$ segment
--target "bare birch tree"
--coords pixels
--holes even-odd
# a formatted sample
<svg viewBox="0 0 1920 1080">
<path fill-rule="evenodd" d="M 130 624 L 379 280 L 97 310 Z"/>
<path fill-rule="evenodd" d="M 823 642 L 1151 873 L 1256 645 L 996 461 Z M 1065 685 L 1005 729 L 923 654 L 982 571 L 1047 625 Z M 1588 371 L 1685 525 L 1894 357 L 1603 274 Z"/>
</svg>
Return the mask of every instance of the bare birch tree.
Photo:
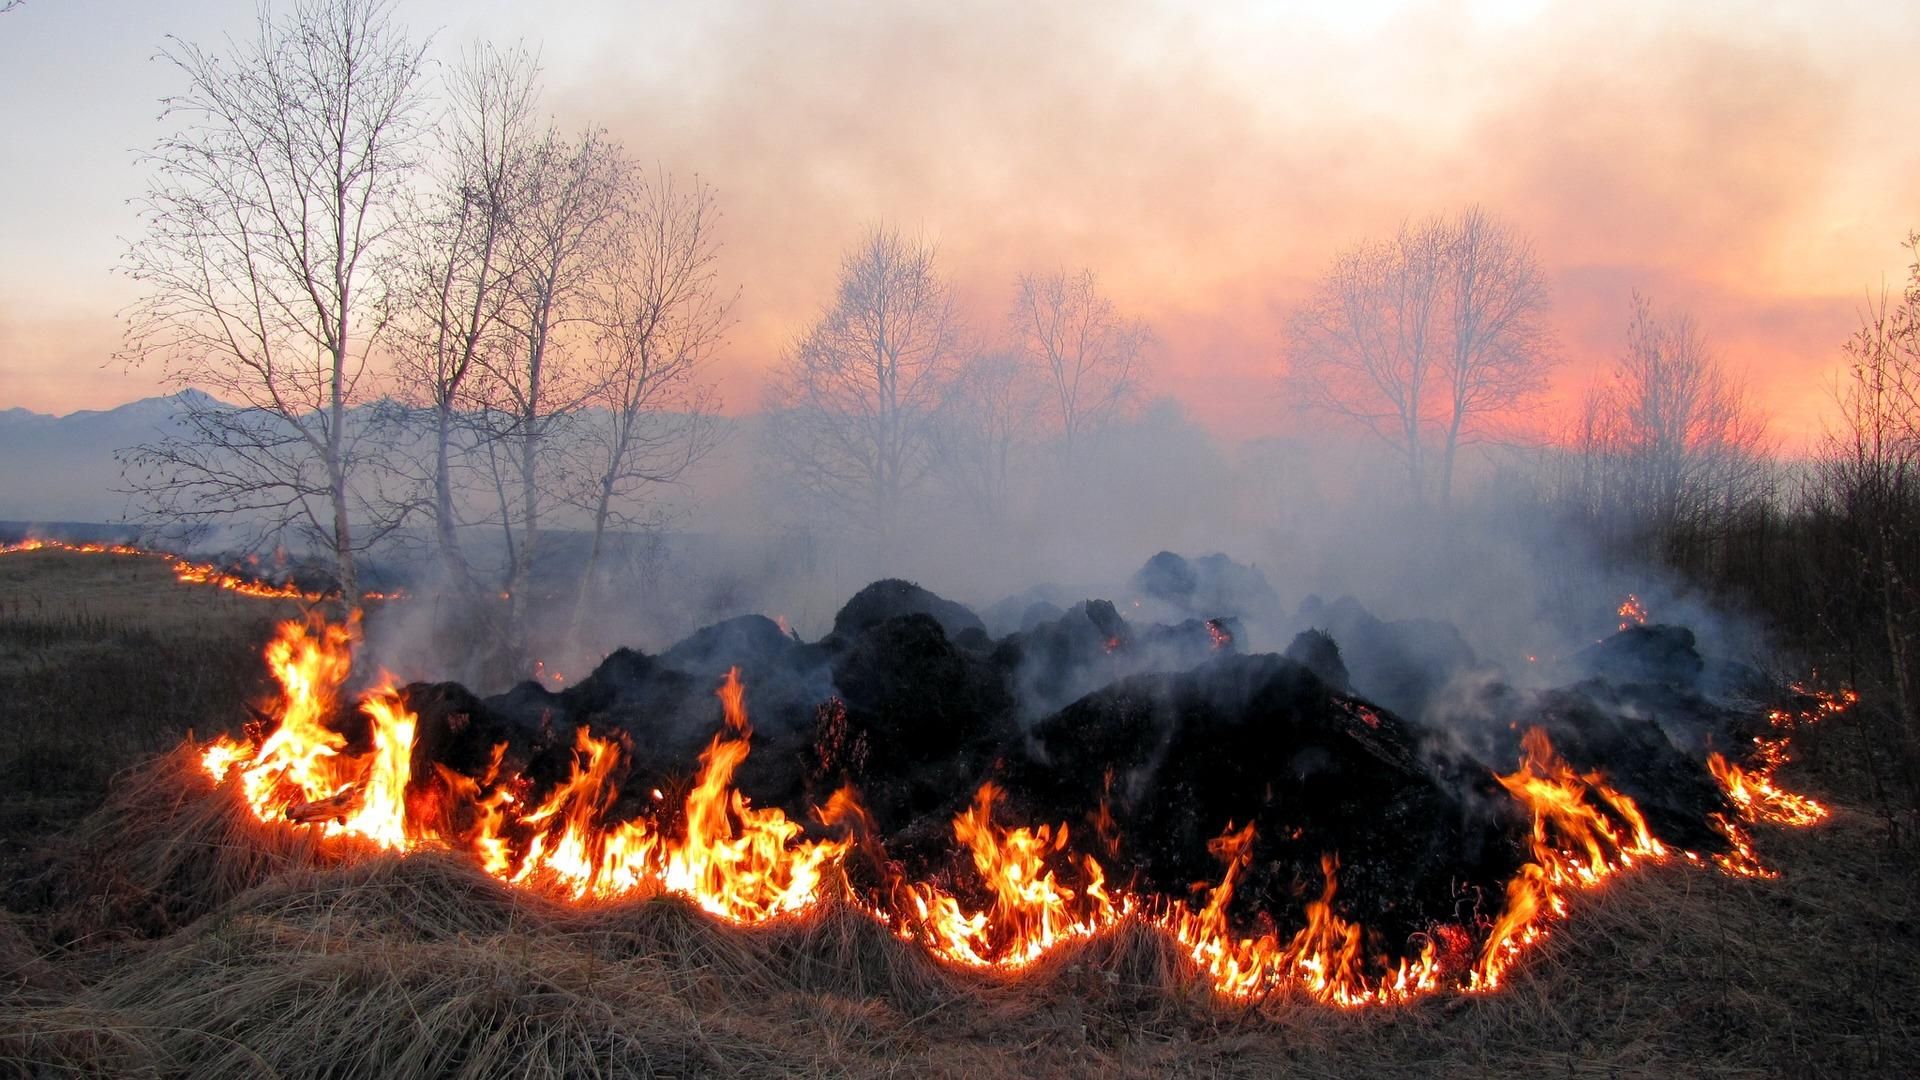
<svg viewBox="0 0 1920 1080">
<path fill-rule="evenodd" d="M 399 194 L 415 166 L 422 47 L 392 22 L 387 0 L 311 0 L 277 23 L 261 20 L 255 40 L 231 44 L 231 61 L 194 44 L 172 40 L 164 54 L 186 78 L 188 89 L 164 104 L 176 127 L 152 151 L 153 185 L 138 203 L 145 230 L 127 249 L 122 266 L 145 292 L 131 311 L 127 356 L 163 359 L 169 380 L 225 399 L 190 398 L 181 434 L 135 450 L 127 461 L 153 512 L 178 518 L 247 518 L 276 531 L 295 530 L 328 552 L 346 603 L 359 596 L 355 557 L 381 530 L 361 531 L 382 503 L 365 489 L 365 446 L 350 411 L 370 394 L 369 356 L 387 320 L 387 256 L 395 234 Z"/>
<path fill-rule="evenodd" d="M 1077 274 L 1020 275 L 1010 316 L 1020 354 L 1042 373 L 1049 389 L 1047 413 L 1061 441 L 1062 452 L 1071 460 L 1081 442 L 1113 419 L 1138 392 L 1141 362 L 1153 336 L 1145 323 L 1118 315 L 1110 299 L 1100 292 L 1094 271 L 1084 270 Z"/>
<path fill-rule="evenodd" d="M 530 602 L 529 585 L 550 502 L 566 488 L 563 430 L 585 404 L 593 384 L 579 353 L 592 313 L 594 290 L 607 274 L 619 213 L 631 177 L 627 161 L 602 132 L 593 131 L 570 141 L 551 131 L 533 153 L 528 197 L 512 235 L 512 295 L 503 318 L 509 327 L 510 345 L 482 359 L 485 432 L 484 452 L 497 501 L 508 555 L 506 583 L 508 648 L 522 661 Z"/>
<path fill-rule="evenodd" d="M 950 289 L 937 272 L 933 247 L 877 226 L 843 259 L 834 303 L 784 352 L 766 391 L 768 454 L 788 483 L 869 530 L 882 554 L 889 553 L 904 504 L 927 480 L 933 457 L 935 427 L 964 348 L 962 320 Z"/>
<path fill-rule="evenodd" d="M 1520 409 L 1542 388 L 1555 353 L 1544 323 L 1549 301 L 1545 278 L 1530 247 L 1477 207 L 1454 218 L 1404 224 L 1390 241 L 1364 243 L 1339 254 L 1308 300 L 1291 314 L 1287 330 L 1287 386 L 1303 405 L 1354 421 L 1391 447 L 1405 469 L 1410 497 L 1419 504 L 1436 479 L 1440 502 L 1449 502 L 1459 446 L 1486 433 L 1492 420 Z"/>
<path fill-rule="evenodd" d="M 1625 495 L 1630 505 L 1662 532 L 1704 520 L 1720 501 L 1733 506 L 1746 498 L 1759 473 L 1765 424 L 1747 402 L 1744 386 L 1725 369 L 1691 316 L 1680 311 L 1661 318 L 1645 296 L 1634 294 L 1626 348 L 1607 393 L 1602 396 L 1603 430 L 1613 456 L 1625 469 Z"/>
<path fill-rule="evenodd" d="M 1444 230 L 1432 223 L 1417 227 L 1406 223 L 1390 241 L 1364 243 L 1339 254 L 1307 302 L 1292 313 L 1287 330 L 1288 387 L 1303 405 L 1346 418 L 1373 433 L 1395 452 L 1407 474 L 1409 495 L 1416 503 L 1422 501 L 1425 485 L 1426 426 L 1433 410 L 1441 348 L 1434 315 L 1442 303 L 1440 275 L 1448 245 Z"/>
<path fill-rule="evenodd" d="M 1450 503 L 1458 448 L 1466 441 L 1490 433 L 1484 429 L 1490 421 L 1525 407 L 1543 388 L 1555 356 L 1554 344 L 1544 321 L 1550 303 L 1546 278 L 1530 246 L 1476 206 L 1466 210 L 1450 224 L 1442 279 L 1447 350 L 1442 371 L 1447 398 L 1440 479 L 1440 502 Z"/>
<path fill-rule="evenodd" d="M 716 445 L 714 389 L 701 378 L 729 323 L 732 296 L 720 292 L 716 267 L 718 212 L 712 190 L 697 179 L 687 188 L 663 173 L 639 185 L 617 222 L 617 236 L 608 254 L 610 270 L 596 301 L 597 340 L 587 375 L 589 389 L 570 443 L 580 465 L 571 498 L 590 518 L 590 546 L 572 606 L 569 637 L 577 636 L 602 558 L 608 528 L 658 523 L 636 504 L 649 489 L 675 483 Z"/>
<path fill-rule="evenodd" d="M 1562 496 L 1588 518 L 1587 527 L 1617 547 L 1639 548 L 1643 557 L 1678 562 L 1764 494 L 1769 481 L 1765 418 L 1752 407 L 1740 382 L 1716 357 L 1696 323 L 1685 313 L 1658 314 L 1645 297 L 1634 294 L 1626 347 L 1607 384 L 1588 393 L 1573 433 L 1576 454 L 1567 464 Z"/>
<path fill-rule="evenodd" d="M 439 174 L 414 214 L 405 276 L 403 330 L 397 339 L 397 371 L 404 391 L 425 410 L 432 457 L 421 483 L 427 490 L 437 558 L 445 581 L 471 598 L 479 591 L 461 545 L 462 518 L 457 501 L 463 472 L 471 467 L 457 442 L 470 426 L 469 416 L 482 401 L 475 384 L 487 359 L 515 346 L 509 316 L 521 251 L 512 232 L 525 220 L 532 191 L 532 172 L 543 135 L 534 118 L 537 70 L 528 54 L 481 48 L 470 54 L 448 79 L 449 107 L 440 132 Z"/>
</svg>

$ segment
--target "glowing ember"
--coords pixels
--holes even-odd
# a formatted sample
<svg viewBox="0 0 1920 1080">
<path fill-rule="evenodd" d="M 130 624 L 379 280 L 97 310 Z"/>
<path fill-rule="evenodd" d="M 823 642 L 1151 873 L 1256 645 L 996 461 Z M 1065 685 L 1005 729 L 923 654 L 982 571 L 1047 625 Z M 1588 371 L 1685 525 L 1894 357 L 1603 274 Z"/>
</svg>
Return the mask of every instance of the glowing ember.
<svg viewBox="0 0 1920 1080">
<path fill-rule="evenodd" d="M 561 673 L 550 669 L 545 661 L 536 659 L 533 666 L 534 679 L 542 684 L 557 688 L 564 686 L 567 678 Z"/>
<path fill-rule="evenodd" d="M 1619 629 L 1623 631 L 1635 626 L 1645 626 L 1649 620 L 1649 612 L 1635 594 L 1628 594 L 1616 611 L 1620 619 Z"/>
<path fill-rule="evenodd" d="M 417 719 L 390 684 L 361 695 L 356 706 L 367 733 L 353 742 L 328 724 L 339 713 L 360 626 L 357 618 L 344 625 L 289 621 L 265 653 L 282 693 L 273 726 L 206 746 L 200 762 L 217 783 L 234 784 L 259 821 L 304 824 L 325 835 L 399 853 L 429 847 L 467 852 L 491 877 L 576 902 L 674 892 L 726 921 L 756 923 L 850 894 L 844 867 L 850 852 L 868 846 L 888 879 L 877 902 L 855 900 L 896 933 L 956 965 L 1004 971 L 1022 969 L 1060 945 L 1136 919 L 1171 937 L 1221 994 L 1246 999 L 1286 990 L 1341 1007 L 1403 1002 L 1446 985 L 1475 992 L 1495 989 L 1521 953 L 1568 909 L 1569 896 L 1632 866 L 1669 856 L 1634 803 L 1596 771 L 1578 772 L 1558 756 L 1540 728 L 1525 733 L 1519 767 L 1495 779 L 1531 815 L 1530 860 L 1515 875 L 1474 959 L 1469 928 L 1441 924 L 1394 951 L 1336 910 L 1339 856 L 1323 854 L 1319 894 L 1304 904 L 1305 925 L 1291 935 L 1235 933 L 1228 908 L 1254 854 L 1254 828 L 1231 826 L 1208 846 L 1223 868 L 1198 909 L 1112 887 L 1102 863 L 1072 846 L 1067 825 L 1005 826 L 993 820 L 1001 790 L 985 783 L 952 824 L 978 883 L 962 890 L 896 876 L 853 792 L 842 789 L 816 815 L 839 836 L 819 840 L 777 808 L 755 808 L 733 784 L 752 733 L 737 669 L 718 688 L 722 725 L 705 750 L 679 814 L 610 820 L 630 749 L 625 737 L 577 729 L 569 775 L 536 800 L 529 781 L 503 768 L 504 743 L 478 777 L 413 763 Z M 1807 825 L 1826 815 L 1818 803 L 1780 790 L 1770 778 L 1787 745 L 1784 735 L 1760 742 L 1762 764 L 1743 768 L 1715 754 L 1708 763 L 1742 817 Z M 1713 861 L 1730 875 L 1768 877 L 1738 823 L 1715 814 L 1729 849 Z M 1776 713 L 1775 728 L 1787 731 L 1799 719 Z M 671 809 L 654 789 L 649 814 Z"/>
</svg>

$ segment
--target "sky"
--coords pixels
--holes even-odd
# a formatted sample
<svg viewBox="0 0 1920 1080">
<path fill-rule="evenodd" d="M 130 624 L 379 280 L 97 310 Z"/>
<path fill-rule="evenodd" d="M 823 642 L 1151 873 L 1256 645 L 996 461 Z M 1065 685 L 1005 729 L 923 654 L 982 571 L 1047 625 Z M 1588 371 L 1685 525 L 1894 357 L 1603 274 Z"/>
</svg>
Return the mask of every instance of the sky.
<svg viewBox="0 0 1920 1080">
<path fill-rule="evenodd" d="M 829 299 L 839 258 L 867 225 L 882 221 L 930 239 L 983 336 L 999 333 L 1019 272 L 1093 269 L 1118 306 L 1156 329 L 1148 387 L 1228 439 L 1287 433 L 1301 423 L 1277 384 L 1283 319 L 1339 250 L 1414 219 L 1479 203 L 1532 242 L 1550 278 L 1563 363 L 1553 382 L 1548 424 L 1604 377 L 1622 348 L 1632 291 L 1695 316 L 1726 365 L 1745 377 L 1785 451 L 1805 446 L 1826 424 L 1843 343 L 1870 295 L 1905 278 L 1904 235 L 1920 225 L 1920 5 L 1876 3 L 1555 3 L 1544 0 L 1342 0 L 1336 3 L 678 3 L 399 0 L 397 15 L 448 61 L 473 41 L 527 42 L 543 59 L 547 106 L 563 126 L 602 125 L 642 161 L 713 184 L 723 212 L 721 275 L 740 290 L 735 325 L 713 371 L 729 412 L 754 410 L 765 372 Z M 148 182 L 137 153 L 164 132 L 159 99 L 182 84 L 157 54 L 168 34 L 206 45 L 252 32 L 253 0 L 28 0 L 0 25 L 0 404 L 56 413 L 111 406 L 161 390 L 158 371 L 113 360 L 134 286 L 114 269 L 138 223 L 128 203 Z"/>
</svg>

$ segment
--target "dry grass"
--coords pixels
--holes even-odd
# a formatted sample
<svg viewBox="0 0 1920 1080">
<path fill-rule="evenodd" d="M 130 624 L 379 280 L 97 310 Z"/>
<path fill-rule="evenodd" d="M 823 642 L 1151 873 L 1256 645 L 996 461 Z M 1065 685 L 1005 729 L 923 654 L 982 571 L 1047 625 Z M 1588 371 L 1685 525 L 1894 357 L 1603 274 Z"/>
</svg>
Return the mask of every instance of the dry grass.
<svg viewBox="0 0 1920 1080">
<path fill-rule="evenodd" d="M 1649 869 L 1579 902 L 1571 919 L 1492 996 L 1441 995 L 1404 1008 L 1347 1014 L 1285 997 L 1247 1008 L 1216 1001 L 1162 937 L 1135 925 L 1061 951 L 1016 978 L 945 969 L 856 912 L 835 907 L 751 931 L 720 925 L 672 897 L 573 908 L 503 887 L 460 860 L 429 855 L 350 860 L 284 829 L 250 824 L 177 753 L 125 774 L 95 811 L 41 854 L 0 913 L 0 1074 L 342 1077 L 371 1075 L 1102 1076 L 1845 1076 L 1908 1073 L 1920 1042 L 1916 852 L 1884 817 L 1848 810 L 1815 831 L 1761 831 L 1759 848 L 1786 873 L 1780 881 L 1739 881 L 1685 865 Z"/>
</svg>

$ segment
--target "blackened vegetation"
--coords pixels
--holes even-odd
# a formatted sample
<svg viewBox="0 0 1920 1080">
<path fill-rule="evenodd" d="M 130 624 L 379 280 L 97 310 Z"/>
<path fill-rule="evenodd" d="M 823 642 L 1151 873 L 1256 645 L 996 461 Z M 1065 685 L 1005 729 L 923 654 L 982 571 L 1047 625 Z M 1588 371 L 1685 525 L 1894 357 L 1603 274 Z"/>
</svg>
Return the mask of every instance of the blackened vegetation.
<svg viewBox="0 0 1920 1080">
<path fill-rule="evenodd" d="M 619 649 L 583 680 L 557 693 L 530 682 L 483 701 L 454 684 L 412 685 L 405 694 L 421 718 L 413 774 L 418 790 L 520 774 L 535 799 L 574 769 L 578 728 L 624 740 L 630 752 L 609 822 L 644 813 L 669 826 L 723 717 L 713 691 L 734 666 L 746 685 L 753 749 L 735 779 L 749 799 L 825 830 L 812 811 L 843 786 L 854 788 L 872 818 L 859 868 L 883 859 L 911 878 L 941 878 L 963 895 L 976 886 L 951 825 L 987 781 L 1005 793 L 993 810 L 1000 827 L 1065 823 L 1071 834 L 1057 873 L 1080 881 L 1075 853 L 1097 857 L 1110 879 L 1161 900 L 1201 902 L 1226 869 L 1209 842 L 1251 823 L 1255 836 L 1229 914 L 1241 926 L 1289 929 L 1324 888 L 1323 855 L 1338 856 L 1336 909 L 1394 952 L 1441 923 L 1474 923 L 1498 912 L 1504 884 L 1526 858 L 1530 818 L 1494 779 L 1517 766 L 1521 733 L 1540 725 L 1576 771 L 1599 770 L 1643 808 L 1656 836 L 1699 853 L 1722 849 L 1708 818 L 1729 808 L 1703 763 L 1707 752 L 1745 746 L 1764 724 L 1764 709 L 1723 692 L 1744 677 L 1704 661 L 1686 629 L 1657 626 L 1624 631 L 1567 662 L 1568 684 L 1549 690 L 1515 688 L 1478 662 L 1452 625 L 1432 621 L 1382 622 L 1350 600 L 1310 603 L 1275 630 L 1309 623 L 1283 654 L 1246 655 L 1247 621 L 1270 616 L 1272 605 L 1197 608 L 1228 568 L 1161 554 L 1135 578 L 1151 597 L 1188 618 L 1137 624 L 1105 599 L 1080 599 L 995 640 L 969 609 L 904 581 L 879 581 L 853 597 L 822 641 L 805 643 L 758 615 L 705 628 L 656 657 Z M 887 876 L 854 871 L 856 888 Z"/>
</svg>

